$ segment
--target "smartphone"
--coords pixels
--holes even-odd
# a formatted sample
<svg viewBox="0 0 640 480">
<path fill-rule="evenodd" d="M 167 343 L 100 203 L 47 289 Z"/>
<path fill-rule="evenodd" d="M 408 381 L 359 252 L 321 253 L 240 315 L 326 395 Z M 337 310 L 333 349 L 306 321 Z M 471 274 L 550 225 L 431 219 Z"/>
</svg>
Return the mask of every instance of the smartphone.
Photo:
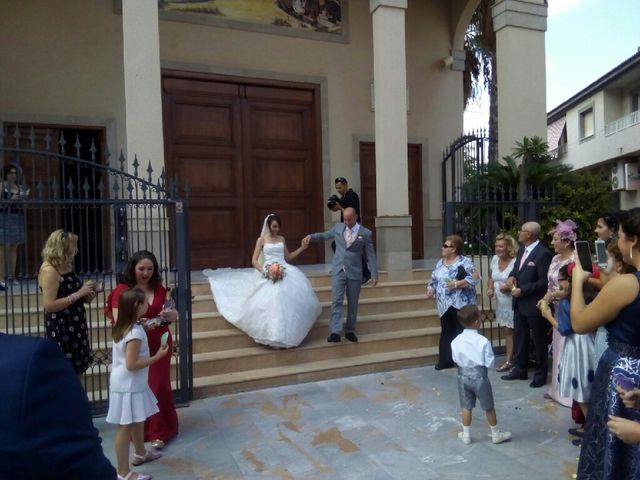
<svg viewBox="0 0 640 480">
<path fill-rule="evenodd" d="M 604 240 L 599 240 L 599 239 L 594 242 L 595 247 L 596 259 L 597 266 L 601 269 L 605 269 L 607 266 L 607 252 L 606 245 Z"/>
<path fill-rule="evenodd" d="M 96 293 L 105 291 L 104 290 L 104 282 L 97 282 L 95 287 L 95 291 Z"/>
<path fill-rule="evenodd" d="M 161 345 L 163 348 L 167 345 L 168 341 L 169 332 L 167 330 L 161 337 Z"/>
<path fill-rule="evenodd" d="M 577 253 L 579 261 L 584 271 L 593 272 L 592 267 L 592 259 L 590 249 L 587 241 L 575 241 L 575 249 Z"/>
<path fill-rule="evenodd" d="M 614 383 L 622 389 L 626 391 L 632 390 L 636 387 L 634 379 L 619 373 L 614 375 Z"/>
</svg>

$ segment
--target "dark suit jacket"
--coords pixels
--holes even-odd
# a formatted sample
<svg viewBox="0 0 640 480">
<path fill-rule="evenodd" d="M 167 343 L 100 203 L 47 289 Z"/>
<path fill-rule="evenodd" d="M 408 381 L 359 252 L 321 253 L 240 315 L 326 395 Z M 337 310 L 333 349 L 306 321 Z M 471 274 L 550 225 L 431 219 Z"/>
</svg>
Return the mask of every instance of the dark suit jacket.
<svg viewBox="0 0 640 480">
<path fill-rule="evenodd" d="M 27 480 L 78 479 L 113 480 L 117 478 L 115 470 L 103 453 L 98 432 L 93 426 L 87 397 L 70 364 L 56 344 L 48 339 L 0 334 L 0 480 Z"/>
<path fill-rule="evenodd" d="M 340 205 L 344 208 L 352 207 L 356 212 L 356 216 L 357 222 L 361 223 L 360 210 L 360 201 L 359 197 L 357 193 L 351 189 L 348 189 L 344 196 L 340 200 Z M 343 213 L 341 210 L 340 215 L 340 222 L 344 222 Z"/>
<path fill-rule="evenodd" d="M 513 304 L 514 312 L 529 316 L 539 316 L 540 312 L 536 306 L 537 302 L 544 296 L 548 288 L 548 280 L 547 276 L 552 257 L 551 252 L 541 243 L 539 243 L 530 253 L 525 260 L 524 265 L 520 269 L 520 262 L 525 250 L 525 246 L 521 246 L 517 255 L 514 267 L 509 276 L 516 278 L 516 286 L 521 289 L 521 294 L 520 298 L 513 298 Z"/>
</svg>

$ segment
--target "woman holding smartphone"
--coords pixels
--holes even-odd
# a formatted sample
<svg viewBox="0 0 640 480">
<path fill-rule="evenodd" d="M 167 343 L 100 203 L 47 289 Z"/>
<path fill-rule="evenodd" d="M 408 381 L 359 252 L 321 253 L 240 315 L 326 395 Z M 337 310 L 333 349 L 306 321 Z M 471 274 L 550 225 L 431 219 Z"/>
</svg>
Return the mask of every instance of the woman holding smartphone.
<svg viewBox="0 0 640 480">
<path fill-rule="evenodd" d="M 172 305 L 165 305 L 167 290 L 162 284 L 157 259 L 153 253 L 143 250 L 135 253 L 131 256 L 124 272 L 122 280 L 111 293 L 107 301 L 106 313 L 113 323 L 117 323 L 119 298 L 122 292 L 133 287 L 139 288 L 146 292 L 148 308 L 142 318 L 150 320 L 144 326 L 148 339 L 150 353 L 152 357 L 160 348 L 163 335 L 166 334 L 169 351 L 173 352 L 173 343 L 169 327 L 177 318 L 177 312 Z M 149 367 L 149 385 L 158 402 L 159 412 L 146 419 L 144 433 L 144 442 L 150 442 L 154 448 L 160 449 L 178 433 L 178 421 L 173 399 L 170 372 L 171 359 L 172 355 L 167 355 Z"/>
<path fill-rule="evenodd" d="M 624 408 L 618 388 L 631 389 L 640 387 L 640 273 L 622 274 L 609 279 L 592 303 L 586 305 L 581 288 L 572 288 L 570 309 L 572 329 L 577 333 L 589 333 L 604 325 L 608 332 L 608 347 L 599 361 L 594 380 L 577 475 L 581 479 L 603 479 L 640 478 L 640 449 L 627 445 L 607 429 L 607 423 L 612 416 L 627 422 L 640 421 L 640 412 Z M 621 213 L 619 232 L 617 243 L 625 263 L 633 265 L 636 269 L 640 268 L 640 207 Z M 577 261 L 572 275 L 575 286 L 583 285 L 590 276 Z"/>
</svg>

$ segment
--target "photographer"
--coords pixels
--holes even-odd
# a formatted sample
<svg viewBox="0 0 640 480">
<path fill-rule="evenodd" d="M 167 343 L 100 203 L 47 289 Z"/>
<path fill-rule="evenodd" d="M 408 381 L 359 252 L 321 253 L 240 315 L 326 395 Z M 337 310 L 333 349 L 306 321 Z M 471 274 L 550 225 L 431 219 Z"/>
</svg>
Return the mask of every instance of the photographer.
<svg viewBox="0 0 640 480">
<path fill-rule="evenodd" d="M 360 205 L 360 200 L 358 194 L 349 187 L 346 178 L 338 176 L 335 180 L 335 188 L 338 195 L 335 194 L 330 196 L 327 202 L 327 207 L 333 211 L 340 211 L 340 221 L 344 223 L 343 213 L 346 208 L 353 208 L 356 213 L 356 221 L 361 224 Z M 362 272 L 363 276 L 362 285 L 366 284 L 372 277 L 365 259 L 363 256 L 362 265 Z M 335 242 L 332 242 L 331 247 L 335 254 Z"/>
<path fill-rule="evenodd" d="M 335 180 L 335 188 L 338 195 L 332 195 L 328 200 L 327 207 L 333 211 L 340 211 L 340 221 L 343 222 L 343 212 L 345 208 L 352 207 L 356 212 L 357 222 L 361 224 L 360 209 L 360 200 L 358 194 L 354 192 L 351 188 L 349 188 L 347 180 L 343 177 L 337 177 Z"/>
</svg>

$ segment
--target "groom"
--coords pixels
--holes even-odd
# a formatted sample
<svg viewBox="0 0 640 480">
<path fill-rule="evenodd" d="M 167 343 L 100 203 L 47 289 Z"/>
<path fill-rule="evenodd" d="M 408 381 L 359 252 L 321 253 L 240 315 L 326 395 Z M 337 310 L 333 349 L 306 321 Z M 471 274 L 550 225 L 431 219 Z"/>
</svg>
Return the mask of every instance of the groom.
<svg viewBox="0 0 640 480">
<path fill-rule="evenodd" d="M 349 207 L 343 210 L 343 223 L 338 223 L 329 231 L 309 235 L 302 240 L 306 246 L 311 241 L 318 241 L 335 240 L 336 248 L 331 268 L 332 281 L 332 307 L 328 342 L 341 342 L 340 334 L 342 319 L 342 308 L 345 291 L 347 295 L 348 308 L 347 321 L 345 327 L 345 338 L 352 342 L 358 342 L 357 337 L 354 332 L 356 323 L 358 302 L 362 280 L 362 256 L 364 252 L 372 276 L 371 285 L 375 286 L 378 281 L 377 261 L 374 246 L 372 240 L 372 232 L 357 222 L 357 214 L 353 208 Z"/>
</svg>

